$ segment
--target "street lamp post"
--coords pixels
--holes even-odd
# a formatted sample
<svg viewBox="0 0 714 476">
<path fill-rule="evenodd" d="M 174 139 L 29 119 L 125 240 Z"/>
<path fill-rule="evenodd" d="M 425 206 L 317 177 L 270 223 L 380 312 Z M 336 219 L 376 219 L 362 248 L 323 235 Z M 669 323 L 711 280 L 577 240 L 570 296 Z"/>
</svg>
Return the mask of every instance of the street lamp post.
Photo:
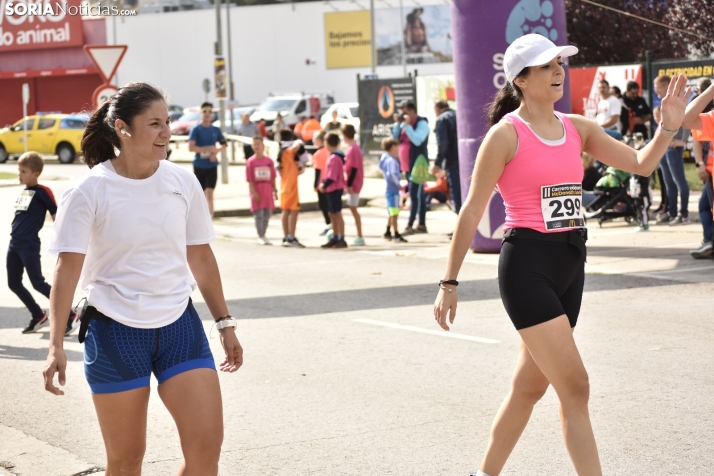
<svg viewBox="0 0 714 476">
<path fill-rule="evenodd" d="M 221 0 L 214 0 L 216 12 L 216 30 L 217 36 L 215 48 L 215 56 L 222 56 L 222 39 L 220 11 Z M 221 183 L 226 184 L 228 183 L 228 158 L 225 148 L 221 152 L 221 158 L 220 162 L 221 166 Z M 225 97 L 221 98 L 216 97 L 219 103 L 219 126 L 222 133 L 225 133 L 225 112 L 226 106 L 225 101 Z"/>
</svg>

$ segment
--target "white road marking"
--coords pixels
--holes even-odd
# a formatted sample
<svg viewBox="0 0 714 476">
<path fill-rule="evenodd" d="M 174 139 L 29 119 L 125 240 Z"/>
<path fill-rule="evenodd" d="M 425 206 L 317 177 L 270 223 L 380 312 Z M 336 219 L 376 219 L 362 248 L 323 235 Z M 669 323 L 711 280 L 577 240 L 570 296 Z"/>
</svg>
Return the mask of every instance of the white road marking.
<svg viewBox="0 0 714 476">
<path fill-rule="evenodd" d="M 404 325 L 388 322 L 369 319 L 356 318 L 351 321 L 387 327 L 395 329 L 410 331 L 435 335 L 443 337 L 472 341 L 487 344 L 495 344 L 500 343 L 500 341 L 492 339 L 466 335 L 443 331 L 427 329 L 409 325 Z"/>
</svg>

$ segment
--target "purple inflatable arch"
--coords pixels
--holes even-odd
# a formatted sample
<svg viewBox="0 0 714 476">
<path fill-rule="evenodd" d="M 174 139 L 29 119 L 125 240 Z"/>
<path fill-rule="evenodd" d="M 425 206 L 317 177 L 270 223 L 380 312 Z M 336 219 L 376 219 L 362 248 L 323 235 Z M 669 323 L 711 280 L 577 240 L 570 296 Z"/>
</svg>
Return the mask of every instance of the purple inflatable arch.
<svg viewBox="0 0 714 476">
<path fill-rule="evenodd" d="M 472 0 L 452 0 L 452 31 L 457 103 L 460 167 L 463 197 L 467 194 L 476 156 L 487 125 L 484 108 L 506 81 L 502 63 L 504 53 L 509 44 L 524 34 L 537 33 L 549 38 L 557 45 L 567 45 L 565 9 L 564 0 L 503 0 L 499 2 L 479 2 Z M 500 252 L 501 230 L 505 220 L 505 211 L 501 195 L 494 192 L 470 248 L 477 252 Z M 566 66 L 566 79 L 563 98 L 555 105 L 557 110 L 567 113 L 571 112 L 570 93 Z"/>
</svg>

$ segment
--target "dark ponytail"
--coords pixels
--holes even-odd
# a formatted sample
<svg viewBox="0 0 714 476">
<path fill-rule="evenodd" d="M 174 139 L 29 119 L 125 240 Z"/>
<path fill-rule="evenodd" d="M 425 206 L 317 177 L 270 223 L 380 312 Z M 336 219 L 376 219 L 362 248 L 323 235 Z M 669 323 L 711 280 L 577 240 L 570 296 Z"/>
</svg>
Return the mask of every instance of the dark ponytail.
<svg viewBox="0 0 714 476">
<path fill-rule="evenodd" d="M 122 119 L 127 125 L 131 127 L 134 118 L 148 109 L 154 101 L 168 102 L 163 92 L 151 85 L 146 83 L 137 82 L 128 84 L 121 88 L 108 100 L 104 103 L 91 115 L 81 141 L 81 148 L 85 163 L 91 168 L 104 161 L 115 158 L 115 149 L 121 149 L 121 144 L 114 126 L 116 119 Z"/>
<path fill-rule="evenodd" d="M 486 107 L 486 111 L 489 129 L 499 122 L 507 114 L 516 110 L 520 106 L 523 95 L 519 87 L 508 80 L 505 85 L 496 94 L 492 102 Z M 529 73 L 529 67 L 525 67 L 516 77 L 525 76 Z"/>
</svg>

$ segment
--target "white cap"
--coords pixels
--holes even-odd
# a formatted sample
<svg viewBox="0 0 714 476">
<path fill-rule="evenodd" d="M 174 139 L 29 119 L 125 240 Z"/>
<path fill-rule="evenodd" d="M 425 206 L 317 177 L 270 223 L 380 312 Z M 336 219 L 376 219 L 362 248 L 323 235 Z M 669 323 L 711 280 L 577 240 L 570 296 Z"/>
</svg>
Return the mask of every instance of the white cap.
<svg viewBox="0 0 714 476">
<path fill-rule="evenodd" d="M 538 34 L 527 34 L 515 40 L 507 49 L 504 56 L 504 70 L 507 80 L 510 82 L 526 67 L 543 65 L 548 63 L 555 58 L 559 56 L 564 57 L 575 55 L 579 50 L 575 47 L 570 45 L 564 46 L 557 46 L 550 40 Z"/>
</svg>

